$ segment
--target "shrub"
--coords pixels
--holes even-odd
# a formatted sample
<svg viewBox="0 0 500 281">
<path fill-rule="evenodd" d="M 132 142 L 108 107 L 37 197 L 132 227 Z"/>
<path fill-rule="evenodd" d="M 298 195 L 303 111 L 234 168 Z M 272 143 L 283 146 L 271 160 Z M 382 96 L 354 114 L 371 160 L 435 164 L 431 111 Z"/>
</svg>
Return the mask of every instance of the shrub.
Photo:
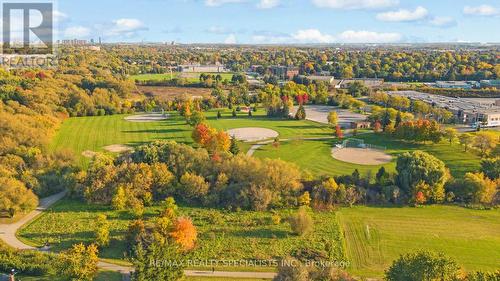
<svg viewBox="0 0 500 281">
<path fill-rule="evenodd" d="M 412 253 L 400 256 L 397 260 L 395 260 L 385 274 L 385 279 L 389 281 L 411 281 L 434 280 L 448 281 L 459 280 L 460 268 L 456 263 L 456 262 L 447 257 L 442 254 L 438 254 L 427 252 L 419 252 L 417 253 Z"/>
<path fill-rule="evenodd" d="M 300 236 L 302 236 L 313 230 L 313 221 L 312 217 L 308 214 L 305 208 L 299 208 L 298 212 L 290 217 L 290 224 L 292 231 L 296 234 Z"/>
<path fill-rule="evenodd" d="M 108 245 L 110 240 L 109 235 L 109 222 L 107 221 L 107 217 L 103 214 L 99 214 L 97 217 L 96 229 L 95 233 L 96 237 L 96 244 L 100 247 L 104 247 Z"/>
</svg>

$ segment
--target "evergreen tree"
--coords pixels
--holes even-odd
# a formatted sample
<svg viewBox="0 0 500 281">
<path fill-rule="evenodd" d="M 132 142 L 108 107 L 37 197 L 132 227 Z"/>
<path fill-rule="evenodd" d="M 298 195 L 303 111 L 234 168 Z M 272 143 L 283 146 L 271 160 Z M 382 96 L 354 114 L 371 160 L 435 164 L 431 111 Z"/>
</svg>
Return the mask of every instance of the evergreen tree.
<svg viewBox="0 0 500 281">
<path fill-rule="evenodd" d="M 300 105 L 295 116 L 295 119 L 298 120 L 304 120 L 306 118 L 306 114 L 305 109 L 303 105 Z"/>
<path fill-rule="evenodd" d="M 237 117 L 236 109 L 233 108 L 232 115 L 232 117 Z"/>
<path fill-rule="evenodd" d="M 395 126 L 396 128 L 401 124 L 402 120 L 402 116 L 401 111 L 398 111 L 395 122 Z"/>
<path fill-rule="evenodd" d="M 238 145 L 237 141 L 233 136 L 231 139 L 230 149 L 228 150 L 234 155 L 236 155 L 240 153 L 240 149 Z"/>
</svg>

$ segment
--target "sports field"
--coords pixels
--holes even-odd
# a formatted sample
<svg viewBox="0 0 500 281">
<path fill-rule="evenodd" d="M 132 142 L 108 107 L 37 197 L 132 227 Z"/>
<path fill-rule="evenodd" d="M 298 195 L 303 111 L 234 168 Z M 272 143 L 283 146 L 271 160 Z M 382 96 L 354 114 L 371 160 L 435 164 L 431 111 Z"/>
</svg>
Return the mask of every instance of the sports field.
<svg viewBox="0 0 500 281">
<path fill-rule="evenodd" d="M 462 148 L 457 142 L 451 145 L 446 141 L 436 144 L 429 143 L 423 144 L 417 144 L 396 140 L 383 134 L 378 134 L 368 133 L 366 134 L 360 134 L 354 138 L 365 140 L 365 144 L 370 144 L 388 147 L 385 152 L 393 156 L 393 161 L 387 164 L 381 165 L 361 165 L 344 162 L 332 158 L 331 153 L 331 148 L 338 142 L 335 140 L 315 140 L 288 142 L 284 142 L 277 148 L 270 145 L 264 146 L 257 150 L 254 155 L 257 157 L 278 158 L 298 164 L 301 167 L 317 175 L 325 174 L 332 175 L 340 175 L 351 174 L 357 168 L 363 176 L 369 172 L 373 177 L 381 166 L 385 167 L 390 171 L 395 171 L 395 162 L 398 155 L 407 151 L 420 150 L 427 152 L 442 160 L 451 171 L 451 174 L 456 177 L 462 177 L 466 172 L 477 171 L 480 167 L 480 157 L 473 153 L 469 152 L 465 153 Z"/>
<path fill-rule="evenodd" d="M 343 208 L 338 214 L 339 222 L 345 234 L 347 249 L 347 255 L 352 265 L 351 270 L 356 274 L 363 276 L 381 276 L 384 270 L 401 254 L 423 249 L 442 252 L 452 257 L 467 270 L 486 270 L 492 271 L 498 269 L 498 263 L 500 256 L 500 210 L 474 210 L 453 206 L 436 206 L 418 208 L 404 207 L 370 207 L 358 206 L 351 208 Z"/>
<path fill-rule="evenodd" d="M 127 115 L 120 115 L 70 118 L 64 121 L 51 144 L 51 150 L 64 149 L 69 149 L 74 152 L 80 164 L 85 165 L 89 160 L 81 154 L 87 152 L 102 152 L 105 146 L 118 144 L 127 145 L 132 147 L 156 140 L 172 140 L 188 144 L 192 143 L 191 135 L 192 129 L 183 118 L 175 112 L 171 112 L 167 120 L 151 122 L 132 122 L 124 120 Z M 206 113 L 208 123 L 218 129 L 229 129 L 247 127 L 260 127 L 275 130 L 280 134 L 280 138 L 309 137 L 322 137 L 331 135 L 331 130 L 325 126 L 311 121 L 302 121 L 267 118 L 263 110 L 254 113 L 253 117 L 248 117 L 247 113 L 239 112 L 237 118 L 232 117 L 230 110 L 222 111 L 223 117 L 216 120 L 216 111 L 211 111 Z M 242 143 L 242 151 L 246 151 L 247 145 Z"/>
</svg>

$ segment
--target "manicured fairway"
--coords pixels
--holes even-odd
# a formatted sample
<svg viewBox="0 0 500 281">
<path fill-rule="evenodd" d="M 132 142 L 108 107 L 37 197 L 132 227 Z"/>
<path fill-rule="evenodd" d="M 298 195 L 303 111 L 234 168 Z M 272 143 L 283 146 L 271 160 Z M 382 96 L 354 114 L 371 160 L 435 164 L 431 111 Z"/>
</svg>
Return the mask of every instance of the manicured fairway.
<svg viewBox="0 0 500 281">
<path fill-rule="evenodd" d="M 153 122 L 132 122 L 124 120 L 127 115 L 120 115 L 70 118 L 64 121 L 51 145 L 51 149 L 68 149 L 73 150 L 81 165 L 88 163 L 89 159 L 82 156 L 82 152 L 88 150 L 97 152 L 102 151 L 104 146 L 116 144 L 122 144 L 132 146 L 136 146 L 156 140 L 172 140 L 188 144 L 192 143 L 191 133 L 193 129 L 185 123 L 184 118 L 172 111 L 168 120 Z M 260 127 L 272 129 L 278 132 L 281 138 L 312 137 L 319 137 L 330 135 L 331 131 L 326 126 L 309 121 L 286 120 L 267 118 L 264 111 L 256 112 L 253 117 L 248 117 L 247 113 L 239 113 L 237 118 L 233 118 L 229 110 L 223 111 L 223 118 L 216 120 L 216 111 L 211 111 L 206 113 L 208 123 L 216 128 L 225 130 L 234 128 L 251 127 Z M 241 147 L 243 152 L 249 146 L 245 144 Z"/>
<path fill-rule="evenodd" d="M 75 154 L 80 164 L 88 163 L 89 159 L 82 156 L 82 152 L 88 150 L 97 152 L 102 151 L 104 146 L 115 144 L 123 144 L 133 146 L 139 145 L 156 140 L 174 140 L 179 142 L 192 143 L 190 128 L 186 125 L 184 120 L 178 116 L 174 115 L 168 121 L 148 122 L 131 122 L 124 120 L 125 115 L 114 115 L 112 116 L 84 117 L 68 118 L 62 125 L 51 145 L 51 149 L 71 149 Z"/>
<path fill-rule="evenodd" d="M 201 260 L 210 259 L 232 260 L 247 259 L 276 259 L 289 255 L 293 252 L 306 246 L 310 249 L 319 251 L 333 259 L 344 260 L 344 252 L 340 238 L 340 234 L 335 213 L 314 213 L 315 231 L 302 237 L 293 234 L 286 219 L 294 210 L 279 210 L 278 213 L 283 222 L 277 224 L 272 221 L 273 212 L 257 212 L 245 211 L 233 212 L 214 209 L 189 207 L 180 207 L 180 216 L 188 216 L 193 219 L 198 231 L 198 245 L 192 258 Z M 53 251 L 59 251 L 65 249 L 78 242 L 92 243 L 94 239 L 95 220 L 98 214 L 106 214 L 110 223 L 110 245 L 100 250 L 100 257 L 112 259 L 123 259 L 126 251 L 125 235 L 129 223 L 135 219 L 127 213 L 111 210 L 110 208 L 88 204 L 73 200 L 63 199 L 48 211 L 20 230 L 17 237 L 32 245 L 42 245 L 47 241 L 51 244 Z M 144 217 L 150 219 L 158 215 L 161 209 L 157 207 L 147 207 Z"/>
<path fill-rule="evenodd" d="M 366 207 L 360 206 L 342 209 L 338 214 L 339 221 L 344 232 L 347 246 L 347 255 L 352 265 L 351 270 L 356 274 L 363 276 L 381 276 L 386 268 L 401 254 L 421 249 L 442 252 L 452 257 L 467 270 L 485 270 L 493 271 L 497 269 L 500 256 L 500 210 L 474 210 L 453 206 L 436 206 L 417 208 L 406 207 L 400 208 Z"/>
</svg>

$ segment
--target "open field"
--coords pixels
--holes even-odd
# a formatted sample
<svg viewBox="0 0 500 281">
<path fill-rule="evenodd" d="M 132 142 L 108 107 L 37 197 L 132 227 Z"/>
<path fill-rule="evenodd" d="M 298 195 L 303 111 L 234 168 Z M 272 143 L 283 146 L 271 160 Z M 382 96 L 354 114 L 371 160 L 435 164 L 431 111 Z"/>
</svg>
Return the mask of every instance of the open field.
<svg viewBox="0 0 500 281">
<path fill-rule="evenodd" d="M 186 124 L 184 118 L 175 112 L 170 112 L 168 120 L 152 122 L 130 122 L 123 119 L 128 115 L 120 115 L 93 117 L 78 117 L 65 120 L 51 144 L 51 149 L 69 149 L 74 151 L 80 165 L 86 165 L 90 159 L 83 156 L 82 152 L 103 152 L 105 146 L 120 144 L 133 147 L 156 140 L 172 140 L 188 144 L 192 143 L 191 134 L 192 128 Z M 331 135 L 331 131 L 326 126 L 309 121 L 302 121 L 267 118 L 263 109 L 255 113 L 253 117 L 248 117 L 246 113 L 239 113 L 237 118 L 233 118 L 230 111 L 226 109 L 223 113 L 223 118 L 216 120 L 216 111 L 211 111 L 206 113 L 208 123 L 218 129 L 226 130 L 235 128 L 252 127 L 259 127 L 271 129 L 277 131 L 281 138 L 310 137 L 321 137 Z M 249 148 L 246 144 L 241 148 Z"/>
<path fill-rule="evenodd" d="M 170 73 L 169 72 L 161 74 L 147 74 L 131 75 L 129 78 L 130 80 L 143 82 L 148 81 L 167 81 L 171 80 L 175 78 L 184 78 L 188 80 L 188 82 L 195 83 L 199 82 L 199 78 L 202 73 L 184 73 L 174 72 Z M 231 80 L 233 76 L 233 73 L 204 73 L 207 74 L 211 74 L 215 76 L 219 74 L 221 75 L 223 80 Z"/>
<path fill-rule="evenodd" d="M 308 248 L 323 252 L 332 258 L 343 259 L 344 253 L 339 230 L 335 213 L 316 213 L 312 215 L 315 221 L 315 231 L 305 236 L 300 237 L 292 233 L 286 219 L 294 210 L 281 210 L 277 212 L 282 219 L 282 223 L 276 224 L 271 220 L 273 212 L 255 212 L 245 211 L 233 212 L 206 208 L 180 207 L 180 215 L 191 217 L 198 230 L 198 246 L 193 253 L 192 258 L 201 260 L 212 259 L 236 260 L 243 259 L 276 259 L 290 254 L 294 251 L 303 248 L 306 244 Z M 24 242 L 38 246 L 43 245 L 47 240 L 52 246 L 52 250 L 57 251 L 63 250 L 78 242 L 91 243 L 94 239 L 93 229 L 95 220 L 98 214 L 106 214 L 110 223 L 110 233 L 111 241 L 110 245 L 100 251 L 100 257 L 111 259 L 123 259 L 126 251 L 126 244 L 124 240 L 128 224 L 135 218 L 126 213 L 115 211 L 105 207 L 87 204 L 77 201 L 64 199 L 18 232 L 18 237 Z M 153 218 L 159 213 L 160 209 L 156 207 L 148 207 L 145 213 L 145 218 Z"/>
<path fill-rule="evenodd" d="M 347 250 L 347 254 L 352 266 L 351 271 L 355 274 L 362 276 L 381 276 L 384 270 L 401 254 L 423 249 L 445 253 L 453 258 L 467 270 L 481 270 L 492 271 L 498 269 L 498 263 L 500 256 L 500 210 L 474 210 L 453 206 L 436 206 L 417 208 L 405 207 L 401 208 L 393 207 L 367 207 L 359 206 L 352 208 L 343 208 L 338 214 L 338 218 L 345 235 Z"/>
<path fill-rule="evenodd" d="M 158 86 L 149 86 L 137 85 L 137 90 L 146 95 L 150 95 L 161 101 L 166 100 L 172 100 L 176 98 L 179 98 L 185 95 L 189 97 L 208 97 L 211 93 L 211 89 L 207 88 L 202 88 L 180 87 Z"/>
<path fill-rule="evenodd" d="M 293 162 L 316 175 L 326 174 L 327 175 L 341 175 L 350 174 L 357 168 L 363 176 L 369 172 L 373 177 L 381 165 L 362 165 L 349 163 L 334 159 L 331 155 L 331 149 L 338 141 L 334 139 L 332 140 L 312 140 L 302 141 L 282 142 L 279 148 L 268 145 L 260 148 L 253 154 L 257 157 L 278 158 L 286 161 Z M 451 174 L 456 177 L 462 177 L 466 172 L 475 171 L 480 168 L 480 157 L 470 152 L 465 153 L 462 148 L 457 142 L 451 145 L 446 141 L 436 144 L 418 144 L 405 142 L 393 139 L 383 134 L 378 134 L 368 133 L 366 134 L 360 134 L 354 138 L 364 140 L 366 144 L 370 144 L 387 147 L 386 153 L 394 157 L 392 162 L 382 165 L 391 172 L 395 172 L 395 162 L 398 155 L 407 151 L 420 150 L 427 152 L 442 160 L 451 171 Z"/>
</svg>

